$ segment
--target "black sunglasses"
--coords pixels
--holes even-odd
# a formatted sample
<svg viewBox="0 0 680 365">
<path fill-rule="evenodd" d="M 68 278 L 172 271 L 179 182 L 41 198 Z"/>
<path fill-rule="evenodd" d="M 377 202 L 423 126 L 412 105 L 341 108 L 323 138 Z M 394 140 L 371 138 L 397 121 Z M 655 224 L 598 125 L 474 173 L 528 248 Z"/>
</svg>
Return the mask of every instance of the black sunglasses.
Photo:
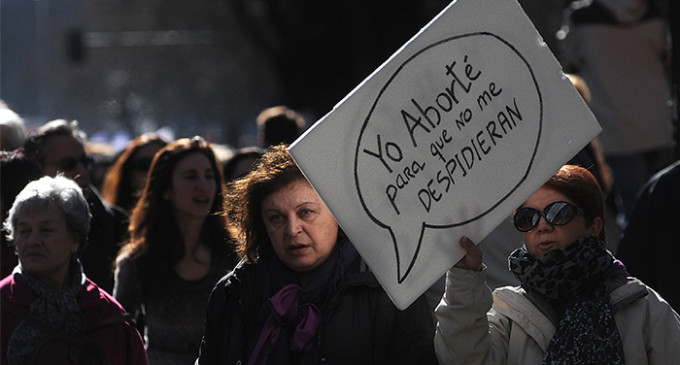
<svg viewBox="0 0 680 365">
<path fill-rule="evenodd" d="M 80 163 L 89 170 L 93 164 L 93 159 L 86 155 L 82 155 L 78 158 L 71 157 L 67 157 L 60 160 L 55 163 L 47 163 L 50 165 L 56 166 L 62 171 L 70 171 L 76 168 L 79 162 Z"/>
<path fill-rule="evenodd" d="M 542 211 L 532 208 L 524 207 L 517 210 L 513 218 L 514 224 L 517 230 L 521 232 L 528 232 L 535 228 L 538 224 L 541 216 L 545 217 L 546 221 L 553 226 L 559 226 L 568 224 L 572 220 L 575 215 L 586 215 L 583 209 L 565 201 L 556 201 L 546 206 Z"/>
</svg>

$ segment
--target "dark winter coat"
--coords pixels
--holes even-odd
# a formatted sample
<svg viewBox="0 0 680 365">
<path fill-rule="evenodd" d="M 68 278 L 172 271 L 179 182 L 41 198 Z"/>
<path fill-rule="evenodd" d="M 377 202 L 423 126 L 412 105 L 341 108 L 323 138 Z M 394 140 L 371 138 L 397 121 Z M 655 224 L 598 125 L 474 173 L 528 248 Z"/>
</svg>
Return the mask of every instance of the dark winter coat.
<svg viewBox="0 0 680 365">
<path fill-rule="evenodd" d="M 333 364 L 436 364 L 433 347 L 434 323 L 433 315 L 423 295 L 403 312 L 398 310 L 358 255 L 343 279 L 337 295 L 322 312 L 322 321 L 316 337 L 316 363 Z M 263 323 L 256 314 L 263 302 L 257 277 L 258 264 L 244 264 L 218 282 L 213 292 L 208 307 L 205 333 L 201 346 L 201 353 L 196 364 L 246 364 Z M 296 363 L 296 359 L 284 360 L 277 358 L 275 363 Z"/>
</svg>

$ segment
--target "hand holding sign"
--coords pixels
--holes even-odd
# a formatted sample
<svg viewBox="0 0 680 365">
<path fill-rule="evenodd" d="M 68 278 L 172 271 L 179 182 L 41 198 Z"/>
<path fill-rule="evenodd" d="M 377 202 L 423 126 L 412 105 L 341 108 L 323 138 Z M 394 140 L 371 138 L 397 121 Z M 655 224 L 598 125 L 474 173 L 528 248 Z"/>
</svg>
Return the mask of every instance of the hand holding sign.
<svg viewBox="0 0 680 365">
<path fill-rule="evenodd" d="M 465 254 L 457 243 L 463 234 L 478 243 L 563 164 L 594 137 L 600 130 L 592 115 L 547 48 L 537 41 L 538 34 L 515 1 L 461 0 L 453 3 L 292 145 L 291 154 L 399 308 L 405 308 L 461 258 Z"/>
</svg>

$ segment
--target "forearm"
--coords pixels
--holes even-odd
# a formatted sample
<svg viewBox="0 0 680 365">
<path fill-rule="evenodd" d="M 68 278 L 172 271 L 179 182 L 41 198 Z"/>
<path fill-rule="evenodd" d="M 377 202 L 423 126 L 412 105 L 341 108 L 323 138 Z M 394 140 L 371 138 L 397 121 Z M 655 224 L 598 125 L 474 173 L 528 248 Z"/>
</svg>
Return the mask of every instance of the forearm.
<svg viewBox="0 0 680 365">
<path fill-rule="evenodd" d="M 452 363 L 483 364 L 491 351 L 491 343 L 487 313 L 492 305 L 492 295 L 485 283 L 486 271 L 475 271 L 462 269 L 453 267 L 447 274 L 445 294 L 435 312 L 437 319 L 437 325 L 434 342 L 436 352 L 439 363 L 446 364 Z"/>
</svg>

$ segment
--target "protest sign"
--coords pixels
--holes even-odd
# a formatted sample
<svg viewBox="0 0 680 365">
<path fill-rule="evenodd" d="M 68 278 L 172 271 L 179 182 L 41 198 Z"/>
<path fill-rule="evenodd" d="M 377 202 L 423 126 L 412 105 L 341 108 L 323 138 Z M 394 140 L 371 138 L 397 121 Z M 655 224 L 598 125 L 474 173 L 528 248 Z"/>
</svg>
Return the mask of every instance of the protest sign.
<svg viewBox="0 0 680 365">
<path fill-rule="evenodd" d="M 459 0 L 452 3 L 293 144 L 290 149 L 293 158 L 327 205 L 398 308 L 405 309 L 464 255 L 457 241 L 463 234 L 478 243 L 555 172 L 563 164 L 599 133 L 600 127 L 574 87 L 561 71 L 561 67 L 515 0 Z"/>
</svg>

